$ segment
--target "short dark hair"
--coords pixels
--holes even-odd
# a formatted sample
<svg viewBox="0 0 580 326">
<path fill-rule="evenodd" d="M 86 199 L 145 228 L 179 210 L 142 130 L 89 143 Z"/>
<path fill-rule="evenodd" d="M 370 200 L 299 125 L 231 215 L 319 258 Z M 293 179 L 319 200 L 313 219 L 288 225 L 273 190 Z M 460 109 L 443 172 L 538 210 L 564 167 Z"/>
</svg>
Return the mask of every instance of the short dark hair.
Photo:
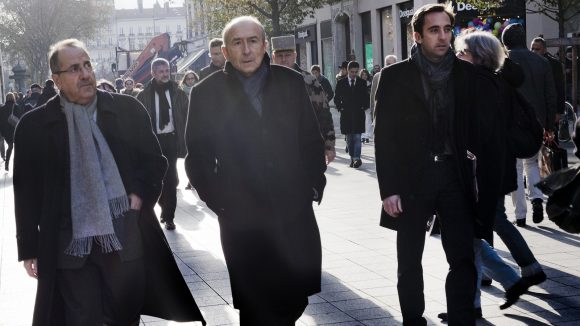
<svg viewBox="0 0 580 326">
<path fill-rule="evenodd" d="M 35 83 L 33 83 L 30 87 L 31 90 L 37 88 L 35 89 L 40 89 L 42 88 L 39 84 Z"/>
<path fill-rule="evenodd" d="M 51 79 L 47 79 L 45 82 L 45 87 L 54 87 L 54 81 Z"/>
<path fill-rule="evenodd" d="M 220 38 L 214 38 L 209 41 L 209 48 L 220 47 L 223 45 L 223 40 Z"/>
<path fill-rule="evenodd" d="M 311 72 L 314 71 L 318 71 L 320 74 L 321 70 L 321 69 L 319 65 L 312 65 L 310 70 Z"/>
<path fill-rule="evenodd" d="M 354 61 L 350 61 L 348 64 L 347 69 L 349 70 L 355 68 L 359 68 L 360 66 L 358 62 Z"/>
<path fill-rule="evenodd" d="M 425 21 L 425 15 L 436 12 L 443 12 L 447 14 L 450 20 L 450 23 L 453 27 L 455 19 L 455 16 L 453 12 L 452 6 L 450 2 L 445 3 L 437 4 L 428 4 L 421 7 L 415 12 L 412 18 L 411 23 L 414 32 L 416 32 L 423 36 L 423 29 Z"/>
<path fill-rule="evenodd" d="M 525 30 L 522 25 L 518 23 L 514 23 L 507 26 L 504 30 L 502 34 L 502 41 L 508 50 L 515 48 L 526 48 L 526 35 Z"/>
</svg>

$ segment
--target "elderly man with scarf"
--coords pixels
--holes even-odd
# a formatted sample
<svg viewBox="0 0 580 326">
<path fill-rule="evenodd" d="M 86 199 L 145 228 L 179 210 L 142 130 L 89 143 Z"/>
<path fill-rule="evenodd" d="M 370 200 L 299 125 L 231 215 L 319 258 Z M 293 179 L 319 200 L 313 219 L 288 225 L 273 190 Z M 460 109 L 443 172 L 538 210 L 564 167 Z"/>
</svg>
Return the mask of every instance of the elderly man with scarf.
<svg viewBox="0 0 580 326">
<path fill-rule="evenodd" d="M 167 159 L 169 164 L 167 172 L 163 180 L 163 189 L 158 202 L 161 208 L 160 222 L 165 224 L 167 230 L 175 230 L 174 220 L 177 201 L 177 193 L 176 189 L 179 181 L 176 166 L 178 157 L 183 158 L 186 152 L 184 138 L 187 115 L 188 101 L 187 95 L 179 88 L 177 83 L 170 79 L 170 66 L 168 61 L 162 58 L 156 58 L 151 63 L 151 74 L 153 78 L 147 87 L 137 95 L 137 99 L 144 105 L 152 119 L 154 131 L 160 143 L 163 154 Z"/>
<path fill-rule="evenodd" d="M 39 280 L 32 325 L 139 325 L 140 313 L 178 321 L 194 321 L 203 319 L 179 271 L 152 209 L 161 190 L 161 183 L 167 164 L 152 130 L 149 116 L 141 104 L 132 97 L 97 91 L 94 72 L 86 49 L 79 40 L 69 39 L 54 44 L 49 54 L 52 77 L 60 92 L 45 104 L 22 117 L 15 132 L 14 189 L 18 255 L 29 275 Z"/>
<path fill-rule="evenodd" d="M 325 169 L 324 142 L 301 74 L 285 67 L 271 64 L 266 52 L 267 44 L 263 25 L 253 17 L 238 17 L 227 24 L 223 32 L 224 45 L 222 50 L 227 60 L 224 70 L 216 72 L 194 86 L 190 94 L 190 106 L 186 138 L 188 150 L 185 166 L 189 179 L 201 198 L 218 216 L 222 246 L 230 277 L 234 307 L 240 310 L 240 326 L 294 325 L 308 304 L 308 296 L 320 291 L 322 251 L 319 232 L 312 205 L 313 201 L 321 202 L 326 181 L 324 174 Z"/>
<path fill-rule="evenodd" d="M 481 120 L 479 113 L 486 109 L 485 115 L 492 117 L 497 106 L 497 89 L 492 79 L 478 73 L 472 65 L 457 59 L 450 47 L 454 18 L 451 8 L 443 4 L 429 4 L 417 9 L 411 21 L 415 43 L 411 58 L 382 69 L 376 97 L 376 109 L 375 148 L 378 180 L 383 207 L 380 225 L 397 231 L 398 291 L 404 325 L 427 325 L 423 315 L 425 307 L 421 261 L 425 242 L 426 220 L 435 213 L 440 217 L 442 242 L 450 268 L 446 281 L 446 300 L 450 325 L 475 325 L 473 302 L 476 283 L 473 246 L 477 192 L 477 184 L 474 180 L 476 161 L 481 152 L 482 143 L 492 138 L 492 128 L 481 124 L 492 119 Z"/>
</svg>

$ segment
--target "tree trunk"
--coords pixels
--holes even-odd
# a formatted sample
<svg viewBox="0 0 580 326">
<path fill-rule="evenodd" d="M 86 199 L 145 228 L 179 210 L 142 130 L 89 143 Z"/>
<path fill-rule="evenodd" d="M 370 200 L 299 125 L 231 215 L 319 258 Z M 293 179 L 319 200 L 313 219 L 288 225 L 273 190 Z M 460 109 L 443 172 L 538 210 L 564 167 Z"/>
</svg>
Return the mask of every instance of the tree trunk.
<svg viewBox="0 0 580 326">
<path fill-rule="evenodd" d="M 278 0 L 275 0 L 271 2 L 272 16 L 272 36 L 280 36 L 281 32 L 280 27 L 280 16 L 279 5 Z"/>
</svg>

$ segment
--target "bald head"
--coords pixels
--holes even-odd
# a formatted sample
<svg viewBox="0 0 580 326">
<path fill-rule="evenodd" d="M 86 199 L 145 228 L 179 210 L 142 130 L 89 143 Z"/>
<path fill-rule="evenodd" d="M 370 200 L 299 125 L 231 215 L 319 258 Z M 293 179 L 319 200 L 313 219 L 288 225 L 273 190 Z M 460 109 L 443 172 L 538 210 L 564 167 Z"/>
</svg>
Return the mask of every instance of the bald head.
<svg viewBox="0 0 580 326">
<path fill-rule="evenodd" d="M 241 27 L 245 29 L 246 28 L 251 26 L 255 28 L 256 26 L 260 31 L 261 37 L 263 42 L 266 42 L 266 33 L 264 27 L 258 19 L 252 16 L 241 16 L 235 18 L 226 24 L 222 32 L 222 39 L 225 44 L 222 46 L 227 46 L 231 41 L 231 35 L 232 29 Z"/>
</svg>

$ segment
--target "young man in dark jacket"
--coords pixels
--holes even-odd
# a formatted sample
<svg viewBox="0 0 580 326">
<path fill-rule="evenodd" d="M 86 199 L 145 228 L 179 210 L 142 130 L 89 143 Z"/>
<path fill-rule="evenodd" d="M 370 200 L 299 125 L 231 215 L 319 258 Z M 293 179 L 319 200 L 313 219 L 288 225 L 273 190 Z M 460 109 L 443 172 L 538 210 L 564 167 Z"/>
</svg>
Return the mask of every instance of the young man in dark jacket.
<svg viewBox="0 0 580 326">
<path fill-rule="evenodd" d="M 477 113 L 485 111 L 487 116 L 493 115 L 498 103 L 494 81 L 476 73 L 473 66 L 456 58 L 450 47 L 454 18 L 452 9 L 442 4 L 429 4 L 416 10 L 412 20 L 415 43 L 411 58 L 384 68 L 381 73 L 375 108 L 375 151 L 377 175 L 383 207 L 381 226 L 397 230 L 398 290 L 404 325 L 427 325 L 423 315 L 425 308 L 421 259 L 424 247 L 426 219 L 436 213 L 441 220 L 442 242 L 449 265 L 449 272 L 446 281 L 446 296 L 449 325 L 476 325 L 473 304 L 476 279 L 473 248 L 475 206 L 477 194 L 474 176 L 475 157 L 479 156 L 482 140 L 478 135 L 486 129 L 478 127 Z"/>
</svg>

